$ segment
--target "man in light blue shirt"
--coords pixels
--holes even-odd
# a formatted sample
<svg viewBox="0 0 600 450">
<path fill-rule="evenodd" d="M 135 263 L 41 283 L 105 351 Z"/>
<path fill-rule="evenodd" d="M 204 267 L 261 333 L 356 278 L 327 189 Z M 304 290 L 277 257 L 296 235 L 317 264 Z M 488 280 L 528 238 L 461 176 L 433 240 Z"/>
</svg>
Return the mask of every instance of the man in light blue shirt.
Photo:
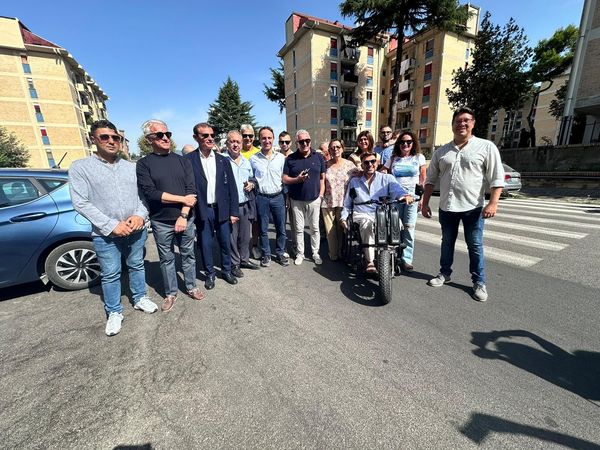
<svg viewBox="0 0 600 450">
<path fill-rule="evenodd" d="M 383 166 L 391 156 L 394 146 L 391 140 L 393 132 L 390 126 L 386 125 L 381 125 L 379 132 L 380 142 L 376 145 L 373 151 L 380 155 L 380 162 Z"/>
<path fill-rule="evenodd" d="M 346 221 L 351 211 L 353 215 L 352 220 L 359 225 L 362 242 L 369 245 L 363 248 L 367 273 L 376 273 L 374 262 L 375 250 L 373 246 L 375 242 L 374 228 L 376 204 L 358 205 L 373 199 L 377 200 L 381 197 L 385 196 L 396 199 L 405 198 L 408 204 L 412 203 L 413 199 L 397 181 L 395 177 L 389 174 L 385 174 L 377 171 L 377 158 L 375 153 L 367 152 L 361 155 L 361 163 L 363 171 L 363 176 L 355 177 L 350 180 L 344 201 L 344 205 L 341 215 L 341 223 L 344 228 L 348 227 Z"/>
<path fill-rule="evenodd" d="M 285 204 L 282 179 L 285 157 L 280 153 L 274 152 L 273 147 L 274 133 L 271 127 L 264 126 L 259 131 L 259 137 L 261 144 L 261 151 L 251 156 L 250 161 L 258 186 L 256 201 L 258 219 L 260 231 L 260 243 L 262 254 L 260 266 L 266 267 L 270 266 L 271 256 L 268 233 L 269 214 L 272 214 L 276 232 L 276 253 L 274 260 L 283 266 L 289 266 L 288 258 L 284 255 L 286 239 L 285 222 Z"/>
<path fill-rule="evenodd" d="M 260 267 L 250 261 L 249 245 L 251 236 L 252 222 L 256 216 L 255 197 L 253 192 L 255 185 L 255 181 L 252 167 L 248 159 L 241 155 L 242 143 L 242 136 L 240 132 L 233 130 L 228 133 L 226 142 L 228 154 L 237 187 L 239 200 L 239 219 L 236 223 L 232 224 L 231 241 L 232 274 L 238 278 L 245 276 L 240 268 L 245 268 L 254 270 Z"/>
</svg>

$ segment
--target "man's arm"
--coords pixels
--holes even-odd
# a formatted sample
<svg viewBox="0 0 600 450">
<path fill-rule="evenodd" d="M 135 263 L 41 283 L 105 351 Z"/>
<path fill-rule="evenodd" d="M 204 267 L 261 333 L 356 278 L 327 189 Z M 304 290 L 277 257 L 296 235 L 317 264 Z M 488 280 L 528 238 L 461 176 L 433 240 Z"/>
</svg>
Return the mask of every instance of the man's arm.
<svg viewBox="0 0 600 450">
<path fill-rule="evenodd" d="M 482 216 L 485 218 L 490 218 L 495 216 L 497 209 L 500 196 L 504 187 L 504 176 L 505 174 L 498 149 L 491 141 L 489 149 L 485 175 L 490 187 L 490 197 L 489 201 L 482 211 Z"/>
</svg>

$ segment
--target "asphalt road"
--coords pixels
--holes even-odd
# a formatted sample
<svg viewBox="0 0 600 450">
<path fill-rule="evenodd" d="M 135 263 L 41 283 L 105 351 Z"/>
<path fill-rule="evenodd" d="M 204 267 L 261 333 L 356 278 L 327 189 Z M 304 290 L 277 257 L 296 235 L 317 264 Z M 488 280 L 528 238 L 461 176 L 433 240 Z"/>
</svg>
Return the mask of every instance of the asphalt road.
<svg viewBox="0 0 600 450">
<path fill-rule="evenodd" d="M 466 253 L 457 252 L 452 283 L 438 289 L 427 287 L 426 280 L 438 272 L 439 244 L 427 236 L 436 234 L 435 221 L 417 223 L 416 272 L 394 279 L 394 301 L 383 307 L 375 298 L 376 286 L 371 280 L 354 276 L 343 264 L 327 261 L 319 268 L 310 261 L 284 268 L 273 263 L 270 268 L 247 273 L 236 287 L 220 281 L 201 303 L 181 296 L 171 312 L 146 315 L 126 304 L 122 333 L 109 339 L 104 334 L 105 321 L 99 291 L 62 292 L 36 284 L 0 291 L 0 448 L 405 448 L 600 449 L 600 335 L 598 331 L 600 293 L 598 255 L 600 248 L 600 207 L 503 203 L 496 225 L 486 225 L 486 232 L 497 233 L 486 241 L 489 302 L 477 303 L 468 296 L 470 285 Z M 150 295 L 160 303 L 160 275 L 153 241 L 147 244 L 147 274 Z M 550 219 L 550 224 L 530 219 Z"/>
</svg>

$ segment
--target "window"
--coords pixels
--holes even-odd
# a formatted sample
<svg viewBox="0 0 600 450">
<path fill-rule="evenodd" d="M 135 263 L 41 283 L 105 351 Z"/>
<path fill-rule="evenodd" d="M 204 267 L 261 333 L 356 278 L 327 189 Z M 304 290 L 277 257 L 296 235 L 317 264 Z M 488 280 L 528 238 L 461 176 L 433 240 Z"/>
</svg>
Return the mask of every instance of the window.
<svg viewBox="0 0 600 450">
<path fill-rule="evenodd" d="M 295 50 L 292 50 L 292 64 L 295 69 L 296 66 L 296 55 Z"/>
<path fill-rule="evenodd" d="M 298 94 L 294 93 L 294 107 L 297 111 L 298 108 L 297 103 L 297 95 Z"/>
<path fill-rule="evenodd" d="M 41 138 L 42 136 L 42 141 L 44 145 L 51 145 L 50 142 L 49 138 L 47 134 L 47 130 L 44 128 L 40 128 Z"/>
<path fill-rule="evenodd" d="M 365 127 L 367 128 L 371 128 L 372 126 L 372 113 L 371 111 L 367 111 L 366 113 L 365 120 Z"/>
<path fill-rule="evenodd" d="M 366 86 L 368 87 L 372 87 L 373 85 L 373 78 L 371 77 L 367 77 L 366 80 Z"/>
<path fill-rule="evenodd" d="M 337 38 L 333 37 L 331 37 L 330 40 L 330 57 L 336 57 L 337 59 L 338 53 L 337 42 Z"/>
<path fill-rule="evenodd" d="M 337 125 L 338 121 L 338 113 L 337 108 L 331 108 L 330 117 L 330 124 L 333 125 Z"/>
<path fill-rule="evenodd" d="M 385 89 L 384 87 L 381 91 L 381 95 L 384 96 L 385 94 Z"/>
<path fill-rule="evenodd" d="M 45 188 L 47 192 L 50 192 L 56 189 L 65 184 L 66 184 L 67 181 L 63 179 L 37 179 L 38 182 Z M 46 149 L 47 152 L 51 152 L 50 149 Z"/>
<path fill-rule="evenodd" d="M 333 80 L 337 80 L 338 78 L 337 67 L 337 63 L 332 62 L 331 64 L 330 62 L 330 79 Z"/>
<path fill-rule="evenodd" d="M 33 80 L 32 78 L 27 78 L 28 86 L 31 98 L 36 99 L 38 98 L 37 92 L 34 85 Z"/>
<path fill-rule="evenodd" d="M 382 77 L 386 77 L 386 70 L 385 67 L 382 71 Z"/>
<path fill-rule="evenodd" d="M 31 69 L 29 64 L 27 55 L 23 54 L 21 56 L 21 60 L 24 73 L 28 74 L 32 74 Z"/>
<path fill-rule="evenodd" d="M 330 140 L 334 140 L 338 139 L 338 130 L 336 129 L 331 129 L 330 136 Z"/>
<path fill-rule="evenodd" d="M 36 116 L 37 121 L 40 122 L 44 122 L 44 118 L 42 114 L 40 105 L 38 104 L 34 104 L 34 108 Z"/>
<path fill-rule="evenodd" d="M 385 112 L 385 108 L 383 107 L 381 107 L 380 112 L 382 114 L 386 113 Z"/>
<path fill-rule="evenodd" d="M 422 144 L 426 143 L 427 135 L 427 129 L 425 128 L 423 128 L 419 130 L 419 142 Z"/>
<path fill-rule="evenodd" d="M 372 47 L 368 47 L 367 50 L 367 64 L 373 65 L 374 61 L 374 48 Z"/>
<path fill-rule="evenodd" d="M 295 128 L 297 131 L 298 127 L 298 116 L 299 115 L 295 114 Z"/>
<path fill-rule="evenodd" d="M 373 85 L 373 69 L 369 68 L 367 68 L 365 72 L 366 78 L 366 86 L 368 87 L 372 87 Z"/>
<path fill-rule="evenodd" d="M 366 104 L 367 108 L 372 108 L 373 101 L 372 98 L 372 91 L 366 91 Z"/>
<path fill-rule="evenodd" d="M 492 127 L 491 131 L 494 132 L 498 131 L 497 130 L 497 124 L 493 124 Z"/>
<path fill-rule="evenodd" d="M 333 103 L 337 103 L 338 101 L 338 87 L 334 85 L 331 85 L 330 88 L 330 102 Z"/>
<path fill-rule="evenodd" d="M 46 149 L 46 154 L 48 163 L 51 168 L 55 167 L 56 165 L 51 149 Z"/>
<path fill-rule="evenodd" d="M 295 90 L 297 87 L 297 79 L 296 72 L 294 72 L 293 75 L 293 86 Z"/>
<path fill-rule="evenodd" d="M 429 108 L 427 107 L 423 107 L 421 113 L 421 124 L 427 124 L 428 122 L 428 114 Z"/>
<path fill-rule="evenodd" d="M 465 52 L 465 59 L 468 60 L 470 56 L 470 50 L 468 47 Z"/>
<path fill-rule="evenodd" d="M 422 103 L 427 103 L 429 102 L 430 94 L 430 85 L 428 85 L 423 87 L 422 98 Z"/>
<path fill-rule="evenodd" d="M 429 63 L 425 65 L 425 69 L 424 80 L 425 81 L 431 80 L 432 76 L 432 63 Z"/>
<path fill-rule="evenodd" d="M 433 56 L 434 46 L 434 40 L 432 39 L 428 41 L 427 41 L 425 45 L 425 59 L 430 58 Z"/>
<path fill-rule="evenodd" d="M 12 206 L 29 202 L 34 200 L 40 197 L 40 194 L 38 190 L 28 179 L 20 178 L 2 178 L 0 181 L 0 208 Z"/>
</svg>

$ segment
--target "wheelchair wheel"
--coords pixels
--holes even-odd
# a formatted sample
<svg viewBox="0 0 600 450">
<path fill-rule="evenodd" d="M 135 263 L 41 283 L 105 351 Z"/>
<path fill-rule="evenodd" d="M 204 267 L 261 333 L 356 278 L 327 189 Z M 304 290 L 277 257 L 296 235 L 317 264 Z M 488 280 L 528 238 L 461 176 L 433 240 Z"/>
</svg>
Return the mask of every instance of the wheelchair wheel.
<svg viewBox="0 0 600 450">
<path fill-rule="evenodd" d="M 391 301 L 392 295 L 392 281 L 393 275 L 392 260 L 392 256 L 389 250 L 385 249 L 379 252 L 377 262 L 377 267 L 379 274 L 379 285 L 380 295 L 382 303 L 387 304 Z"/>
</svg>

